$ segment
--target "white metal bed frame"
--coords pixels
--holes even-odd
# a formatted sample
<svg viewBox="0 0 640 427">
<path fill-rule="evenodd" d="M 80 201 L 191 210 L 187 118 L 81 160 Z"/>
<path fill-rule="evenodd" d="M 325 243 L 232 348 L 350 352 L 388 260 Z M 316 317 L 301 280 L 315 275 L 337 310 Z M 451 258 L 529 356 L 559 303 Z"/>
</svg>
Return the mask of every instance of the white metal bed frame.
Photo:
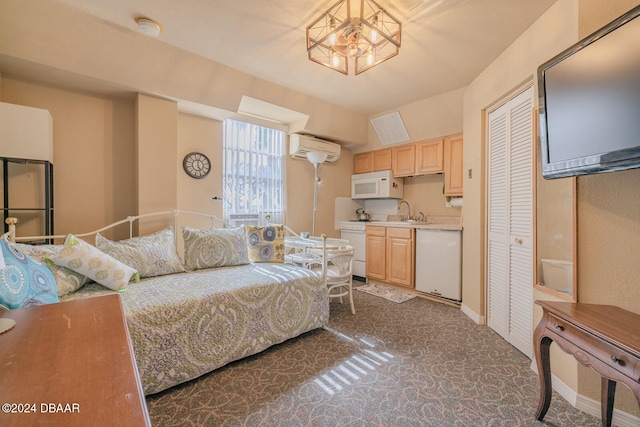
<svg viewBox="0 0 640 427">
<path fill-rule="evenodd" d="M 214 215 L 191 211 L 172 210 L 149 213 L 133 216 L 129 216 L 125 219 L 110 224 L 98 229 L 89 232 L 74 234 L 74 236 L 82 238 L 83 237 L 92 236 L 104 231 L 111 229 L 123 224 L 129 223 L 129 238 L 134 237 L 133 232 L 133 223 L 137 220 L 165 216 L 173 216 L 174 240 L 174 244 L 177 249 L 178 245 L 178 217 L 181 215 L 192 215 L 209 219 L 211 223 L 212 228 L 219 224 L 226 228 L 233 226 Z M 297 248 L 305 251 L 312 249 L 316 252 L 316 256 L 321 254 L 321 259 L 323 279 L 326 283 L 327 279 L 326 274 L 326 264 L 324 261 L 326 258 L 326 234 L 322 234 L 322 243 L 302 238 L 290 228 L 284 224 L 285 235 L 294 236 L 300 241 L 307 241 L 308 243 L 305 248 Z M 8 239 L 13 242 L 46 241 L 52 243 L 56 239 L 64 239 L 67 235 L 51 235 L 18 237 L 16 234 L 16 226 L 18 219 L 14 217 L 8 217 L 5 222 L 9 225 L 9 230 Z M 267 215 L 266 218 L 268 225 L 271 216 Z"/>
<path fill-rule="evenodd" d="M 190 211 L 173 210 L 171 211 L 163 211 L 132 216 L 128 216 L 127 218 L 105 226 L 96 230 L 84 233 L 74 234 L 77 237 L 84 237 L 91 236 L 96 234 L 116 227 L 129 222 L 129 238 L 133 237 L 133 225 L 134 221 L 148 218 L 173 215 L 173 222 L 174 230 L 178 229 L 178 216 L 182 214 L 193 215 L 208 218 L 211 222 L 213 228 L 217 223 L 229 228 L 230 225 L 221 219 L 213 215 Z M 15 232 L 18 220 L 14 217 L 8 217 L 5 222 L 9 225 L 9 239 L 14 242 L 47 240 L 60 239 L 64 239 L 66 235 L 25 236 L 23 237 L 17 237 Z M 174 240 L 178 233 L 174 232 Z"/>
</svg>

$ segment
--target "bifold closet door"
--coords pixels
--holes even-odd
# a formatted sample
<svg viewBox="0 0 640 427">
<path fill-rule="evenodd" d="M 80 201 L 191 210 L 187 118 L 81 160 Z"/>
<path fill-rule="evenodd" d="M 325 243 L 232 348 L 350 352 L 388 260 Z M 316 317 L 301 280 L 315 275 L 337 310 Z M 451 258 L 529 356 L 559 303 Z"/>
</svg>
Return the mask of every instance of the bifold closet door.
<svg viewBox="0 0 640 427">
<path fill-rule="evenodd" d="M 530 87 L 491 112 L 488 117 L 488 170 L 487 209 L 488 219 L 487 268 L 488 298 L 488 325 L 528 357 L 532 357 L 533 305 L 533 155 L 534 150 L 533 131 L 533 88 Z"/>
</svg>

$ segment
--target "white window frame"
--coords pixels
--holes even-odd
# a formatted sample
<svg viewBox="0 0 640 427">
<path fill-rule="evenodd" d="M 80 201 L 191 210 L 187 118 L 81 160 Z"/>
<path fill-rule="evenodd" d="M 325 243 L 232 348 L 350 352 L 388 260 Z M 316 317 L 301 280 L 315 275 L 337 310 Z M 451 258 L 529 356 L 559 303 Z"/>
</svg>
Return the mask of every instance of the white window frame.
<svg viewBox="0 0 640 427">
<path fill-rule="evenodd" d="M 233 119 L 228 119 L 223 122 L 223 213 L 226 222 L 236 226 L 249 225 L 264 225 L 268 214 L 270 223 L 284 223 L 285 201 L 285 170 L 286 136 L 284 131 Z M 254 192 L 247 194 L 241 189 L 244 183 L 263 183 L 271 181 L 276 185 L 280 182 L 280 188 L 276 191 L 261 192 L 257 198 Z M 244 162 L 248 157 L 249 166 Z"/>
</svg>

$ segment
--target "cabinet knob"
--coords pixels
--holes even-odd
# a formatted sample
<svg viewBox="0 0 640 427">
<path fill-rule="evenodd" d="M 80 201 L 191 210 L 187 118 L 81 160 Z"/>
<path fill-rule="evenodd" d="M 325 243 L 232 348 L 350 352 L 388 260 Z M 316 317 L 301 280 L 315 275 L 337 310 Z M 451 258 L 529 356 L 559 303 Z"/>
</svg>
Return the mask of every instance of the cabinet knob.
<svg viewBox="0 0 640 427">
<path fill-rule="evenodd" d="M 620 365 L 624 365 L 623 360 L 622 360 L 614 355 L 611 355 L 611 360 L 615 363 Z"/>
<path fill-rule="evenodd" d="M 554 328 L 560 331 L 564 331 L 564 327 L 561 325 L 557 323 L 554 323 Z"/>
<path fill-rule="evenodd" d="M 523 239 L 519 238 L 515 238 L 515 243 L 521 245 L 523 244 Z"/>
</svg>

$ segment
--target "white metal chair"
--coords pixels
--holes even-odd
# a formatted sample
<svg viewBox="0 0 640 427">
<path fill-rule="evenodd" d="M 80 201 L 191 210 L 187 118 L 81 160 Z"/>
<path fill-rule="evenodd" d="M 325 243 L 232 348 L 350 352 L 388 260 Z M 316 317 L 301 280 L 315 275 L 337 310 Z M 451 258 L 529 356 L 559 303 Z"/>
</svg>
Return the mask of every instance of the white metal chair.
<svg viewBox="0 0 640 427">
<path fill-rule="evenodd" d="M 352 314 L 356 314 L 353 299 L 353 290 L 352 283 L 353 267 L 354 249 L 350 245 L 343 248 L 327 250 L 325 255 L 326 281 L 330 298 L 340 298 L 340 303 L 344 302 L 342 298 L 348 296 L 351 308 Z"/>
</svg>

